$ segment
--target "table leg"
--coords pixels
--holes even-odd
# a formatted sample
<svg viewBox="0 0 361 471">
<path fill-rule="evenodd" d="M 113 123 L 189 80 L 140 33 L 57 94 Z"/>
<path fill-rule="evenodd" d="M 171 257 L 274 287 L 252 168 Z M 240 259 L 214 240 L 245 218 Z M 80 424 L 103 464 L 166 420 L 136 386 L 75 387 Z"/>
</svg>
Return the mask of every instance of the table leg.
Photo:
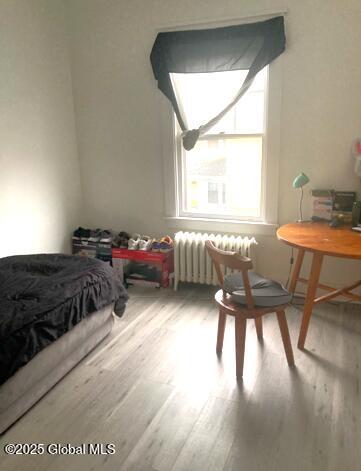
<svg viewBox="0 0 361 471">
<path fill-rule="evenodd" d="M 299 276 L 303 261 L 305 252 L 305 250 L 300 248 L 298 251 L 296 262 L 293 270 L 291 279 L 290 284 L 290 286 L 289 290 L 291 294 L 294 294 Z"/>
<path fill-rule="evenodd" d="M 309 322 L 311 316 L 320 275 L 323 259 L 323 254 L 316 252 L 312 254 L 313 256 L 311 271 L 308 283 L 306 299 L 305 300 L 304 309 L 300 332 L 298 342 L 298 348 L 303 350 L 307 334 Z"/>
</svg>

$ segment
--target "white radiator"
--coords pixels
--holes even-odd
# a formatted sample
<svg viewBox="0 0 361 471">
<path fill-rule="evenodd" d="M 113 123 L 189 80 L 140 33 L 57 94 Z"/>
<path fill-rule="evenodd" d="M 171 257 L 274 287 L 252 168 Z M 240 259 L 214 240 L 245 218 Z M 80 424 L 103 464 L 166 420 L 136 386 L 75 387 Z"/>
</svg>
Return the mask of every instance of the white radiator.
<svg viewBox="0 0 361 471">
<path fill-rule="evenodd" d="M 212 240 L 217 248 L 237 252 L 244 256 L 251 258 L 254 266 L 254 247 L 257 243 L 254 237 L 249 238 L 245 237 L 229 235 L 217 235 L 204 233 L 184 232 L 178 232 L 175 234 L 174 255 L 174 289 L 176 290 L 180 281 L 214 285 L 218 284 L 217 276 L 210 258 L 206 250 L 205 245 L 206 240 Z M 234 270 L 226 269 L 226 274 L 230 273 Z"/>
</svg>

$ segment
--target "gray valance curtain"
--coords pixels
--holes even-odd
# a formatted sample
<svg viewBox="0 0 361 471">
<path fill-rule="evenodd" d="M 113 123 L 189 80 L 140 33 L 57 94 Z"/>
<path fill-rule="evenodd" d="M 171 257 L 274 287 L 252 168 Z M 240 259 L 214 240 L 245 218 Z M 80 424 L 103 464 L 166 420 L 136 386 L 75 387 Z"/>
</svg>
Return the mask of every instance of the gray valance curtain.
<svg viewBox="0 0 361 471">
<path fill-rule="evenodd" d="M 181 128 L 183 132 L 183 146 L 188 150 L 192 149 L 200 136 L 205 133 L 223 117 L 229 109 L 233 107 L 251 85 L 254 78 L 259 71 L 282 53 L 285 49 L 284 17 L 280 16 L 265 21 L 212 29 L 164 32 L 158 34 L 152 49 L 150 57 L 154 75 L 158 83 L 158 87 L 171 102 Z M 196 129 L 187 130 L 187 122 L 175 92 L 171 77 L 172 73 L 204 73 L 229 71 L 242 70 L 247 71 L 247 75 L 236 91 L 230 103 Z"/>
</svg>

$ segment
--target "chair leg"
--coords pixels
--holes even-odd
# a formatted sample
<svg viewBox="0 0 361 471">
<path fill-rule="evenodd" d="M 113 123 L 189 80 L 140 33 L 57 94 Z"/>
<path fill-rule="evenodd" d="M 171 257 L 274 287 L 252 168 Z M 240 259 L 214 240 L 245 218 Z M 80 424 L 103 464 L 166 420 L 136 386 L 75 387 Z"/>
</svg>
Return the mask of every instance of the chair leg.
<svg viewBox="0 0 361 471">
<path fill-rule="evenodd" d="M 244 355 L 245 346 L 246 330 L 246 319 L 239 315 L 235 315 L 235 339 L 236 361 L 236 375 L 238 379 L 241 379 L 243 375 Z"/>
<path fill-rule="evenodd" d="M 261 340 L 263 339 L 263 332 L 262 321 L 262 317 L 259 317 L 254 319 L 255 323 L 256 330 L 258 339 Z"/>
<path fill-rule="evenodd" d="M 294 360 L 292 347 L 290 339 L 288 327 L 284 309 L 283 311 L 278 311 L 276 312 L 280 330 L 285 351 L 287 359 L 289 365 L 294 365 Z"/>
<path fill-rule="evenodd" d="M 224 336 L 226 321 L 226 314 L 220 308 L 219 313 L 218 324 L 217 339 L 216 350 L 217 354 L 221 354 L 222 353 Z"/>
</svg>

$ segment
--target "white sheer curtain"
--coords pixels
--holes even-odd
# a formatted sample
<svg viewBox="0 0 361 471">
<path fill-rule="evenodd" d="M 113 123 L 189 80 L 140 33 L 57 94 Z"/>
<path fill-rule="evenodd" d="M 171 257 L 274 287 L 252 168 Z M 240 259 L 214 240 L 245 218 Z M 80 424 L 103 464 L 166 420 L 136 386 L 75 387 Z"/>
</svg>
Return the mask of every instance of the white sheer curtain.
<svg viewBox="0 0 361 471">
<path fill-rule="evenodd" d="M 196 129 L 201 128 L 204 132 L 208 132 L 217 122 L 214 117 L 219 117 L 226 108 L 237 99 L 240 89 L 248 73 L 247 69 L 231 71 L 207 73 L 194 73 L 190 74 L 180 73 L 170 73 L 173 86 L 182 117 L 187 129 Z"/>
</svg>

